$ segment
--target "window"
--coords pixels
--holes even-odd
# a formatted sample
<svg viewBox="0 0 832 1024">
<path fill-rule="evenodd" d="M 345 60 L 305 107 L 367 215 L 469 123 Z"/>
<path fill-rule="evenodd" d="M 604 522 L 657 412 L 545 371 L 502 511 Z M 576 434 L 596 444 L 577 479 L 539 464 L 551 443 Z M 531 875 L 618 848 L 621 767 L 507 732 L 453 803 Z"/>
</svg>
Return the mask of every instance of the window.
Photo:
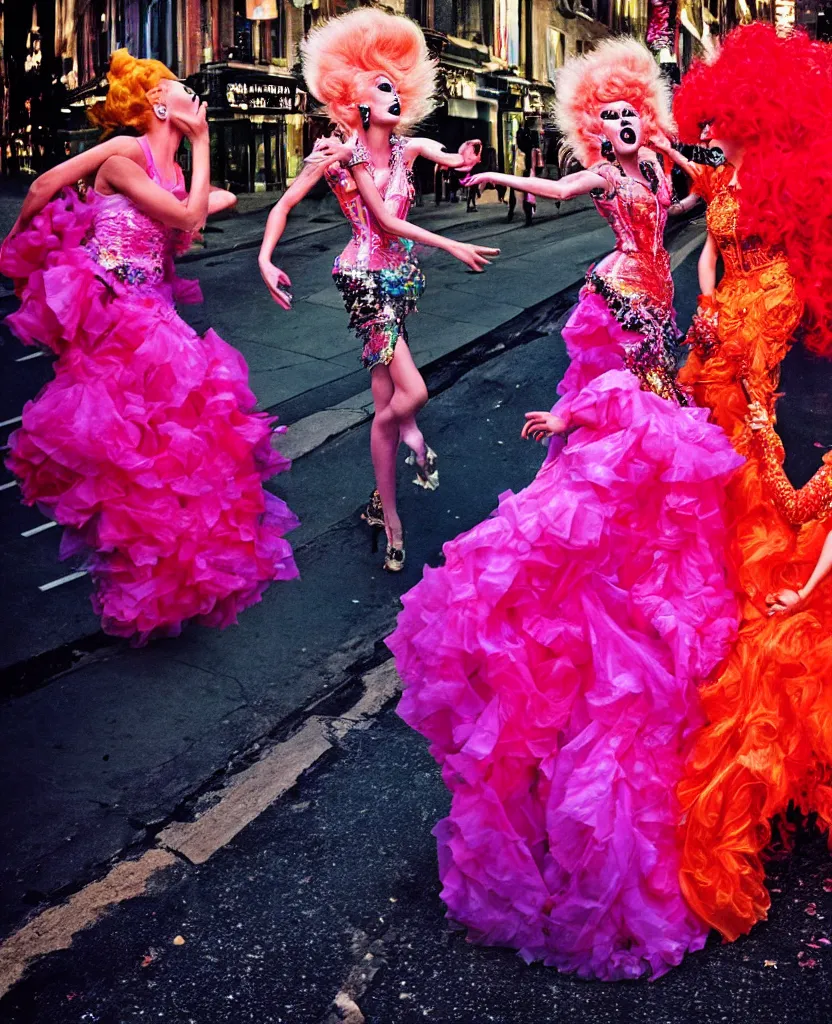
<svg viewBox="0 0 832 1024">
<path fill-rule="evenodd" d="M 143 22 L 142 56 L 153 58 L 159 60 L 171 69 L 176 69 L 177 64 L 176 25 L 176 0 L 146 0 Z"/>
</svg>

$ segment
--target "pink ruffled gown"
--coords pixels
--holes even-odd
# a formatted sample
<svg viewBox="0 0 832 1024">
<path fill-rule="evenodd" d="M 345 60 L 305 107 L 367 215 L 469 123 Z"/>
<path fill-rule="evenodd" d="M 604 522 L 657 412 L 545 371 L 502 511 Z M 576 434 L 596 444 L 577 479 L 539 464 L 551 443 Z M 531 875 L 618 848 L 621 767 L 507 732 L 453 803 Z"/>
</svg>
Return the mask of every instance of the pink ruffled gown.
<svg viewBox="0 0 832 1024">
<path fill-rule="evenodd" d="M 36 505 L 64 527 L 61 557 L 83 553 L 94 582 L 93 604 L 105 631 L 142 642 L 152 635 L 177 635 L 186 619 L 221 628 L 235 622 L 239 612 L 259 600 L 269 582 L 298 576 L 286 534 L 298 521 L 283 501 L 263 490 L 263 480 L 289 468 L 289 461 L 271 447 L 272 419 L 256 411 L 244 358 L 210 329 L 202 338 L 176 314 L 174 300 L 200 301 L 198 284 L 177 280 L 173 268 L 174 250 L 191 239 L 146 216 L 123 195 L 104 196 L 89 190 L 85 201 L 71 191 L 52 201 L 26 230 L 3 247 L 0 271 L 14 279 L 21 306 L 7 321 L 23 343 L 45 345 L 57 354 L 54 379 L 24 409 L 21 426 L 10 438 L 9 468 L 19 477 L 25 504 Z M 146 142 L 142 139 L 150 176 L 162 185 Z M 186 194 L 180 170 L 171 192 L 182 200 Z"/>
<path fill-rule="evenodd" d="M 738 622 L 734 598 L 726 580 L 724 494 L 727 479 L 742 461 L 705 409 L 692 408 L 675 384 L 672 345 L 676 339 L 669 260 L 661 240 L 671 193 L 656 165 L 642 167 L 652 189 L 605 164 L 597 169 L 609 183 L 593 200 L 616 234 L 616 250 L 590 271 L 581 299 L 563 332 L 571 360 L 555 412 L 570 416 L 568 440 L 558 438 L 534 481 L 521 493 L 504 492 L 493 516 L 444 546 L 445 566 L 425 569 L 423 580 L 405 596 L 396 631 L 387 639 L 405 687 L 398 713 L 428 739 L 452 795 L 451 814 L 436 827 L 443 898 L 451 918 L 466 926 L 472 942 L 513 947 L 526 959 L 606 981 L 661 974 L 705 942 L 708 929 L 686 906 L 679 891 L 676 787 L 694 730 L 702 723 L 696 688 L 727 652 Z"/>
</svg>

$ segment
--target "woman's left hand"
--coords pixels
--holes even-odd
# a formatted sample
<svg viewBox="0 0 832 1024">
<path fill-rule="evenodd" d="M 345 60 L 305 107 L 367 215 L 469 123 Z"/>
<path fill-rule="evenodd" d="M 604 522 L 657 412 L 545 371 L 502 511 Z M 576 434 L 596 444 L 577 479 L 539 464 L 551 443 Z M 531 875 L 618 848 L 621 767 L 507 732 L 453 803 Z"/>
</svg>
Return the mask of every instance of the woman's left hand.
<svg viewBox="0 0 832 1024">
<path fill-rule="evenodd" d="M 336 162 L 347 165 L 353 156 L 353 151 L 350 147 L 335 136 L 325 138 L 320 139 L 316 142 L 311 154 L 305 158 L 304 163 L 313 166 L 328 166 Z"/>
</svg>

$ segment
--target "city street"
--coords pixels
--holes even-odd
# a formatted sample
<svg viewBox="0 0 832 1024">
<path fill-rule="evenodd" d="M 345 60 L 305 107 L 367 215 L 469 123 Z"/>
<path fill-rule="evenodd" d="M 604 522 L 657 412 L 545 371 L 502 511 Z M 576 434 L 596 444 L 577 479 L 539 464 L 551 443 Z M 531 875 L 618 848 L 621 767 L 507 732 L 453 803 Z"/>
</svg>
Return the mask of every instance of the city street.
<svg viewBox="0 0 832 1024">
<path fill-rule="evenodd" d="M 199 278 L 207 301 L 184 314 L 199 331 L 212 327 L 244 354 L 259 402 L 289 428 L 278 444 L 296 463 L 270 485 L 296 511 L 303 525 L 290 536 L 302 578 L 275 586 L 226 633 L 191 627 L 180 637 L 137 650 L 100 632 L 89 602 L 90 579 L 57 558 L 58 534 L 37 510 L 20 507 L 18 490 L 7 470 L 0 472 L 0 565 L 5 636 L 0 655 L 0 825 L 4 836 L 0 864 L 0 1019 L 11 1024 L 163 1021 L 167 1024 L 412 1024 L 548 1024 L 552 1022 L 734 1022 L 826 1024 L 832 1014 L 832 859 L 816 832 L 804 830 L 792 857 L 772 853 L 772 918 L 730 947 L 716 941 L 655 984 L 593 985 L 525 964 L 512 952 L 471 947 L 442 915 L 432 827 L 447 812 L 448 798 L 425 742 L 393 713 L 398 684 L 382 640 L 392 629 L 402 593 L 415 584 L 425 563 L 438 564 L 444 542 L 488 516 L 502 490 L 522 488 L 536 472 L 544 450 L 519 438 L 525 410 L 550 407 L 567 361 L 559 331 L 589 263 L 611 248 L 611 234 L 587 201 L 560 210 L 542 201 L 531 229 L 493 202 L 468 215 L 463 204 L 438 208 L 427 198 L 414 220 L 453 237 L 501 247 L 500 259 L 479 277 L 435 249 L 420 252 L 429 285 L 408 333 L 432 395 L 420 423 L 441 458 L 442 487 L 434 494 L 412 487 L 401 455 L 402 516 L 408 527 L 407 567 L 399 577 L 384 574 L 359 515 L 373 485 L 369 451 L 369 382 L 329 273 L 349 232 L 327 201 L 296 216 L 275 259 L 293 280 L 296 305 L 288 314 L 270 302 L 255 262 L 266 210 L 218 222 L 206 234 L 206 247 L 184 259 L 180 274 Z M 784 365 L 780 424 L 793 483 L 803 484 L 832 444 L 830 368 L 794 349 Z M 2 327 L 0 446 L 17 423 L 24 405 L 50 377 L 50 360 L 24 348 Z M 686 328 L 696 303 L 696 261 L 705 236 L 702 217 L 669 227 L 680 326 Z M 0 313 L 15 308 L 10 284 L 0 281 Z M 0 206 L 3 225 L 21 197 L 9 193 Z"/>
</svg>

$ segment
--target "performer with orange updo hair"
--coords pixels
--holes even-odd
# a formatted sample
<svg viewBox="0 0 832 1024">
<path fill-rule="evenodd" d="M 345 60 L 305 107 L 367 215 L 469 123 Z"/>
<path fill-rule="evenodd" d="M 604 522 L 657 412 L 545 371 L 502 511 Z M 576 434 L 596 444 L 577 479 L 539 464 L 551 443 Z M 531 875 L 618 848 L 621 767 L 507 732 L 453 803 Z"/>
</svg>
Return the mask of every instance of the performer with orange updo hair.
<svg viewBox="0 0 832 1024">
<path fill-rule="evenodd" d="M 827 464 L 797 493 L 783 472 L 784 451 L 773 425 L 781 362 L 802 328 L 803 343 L 816 353 L 832 355 L 832 247 L 832 196 L 829 188 L 830 142 L 822 128 L 832 103 L 832 64 L 829 47 L 796 33 L 782 37 L 770 26 L 755 24 L 729 34 L 715 62 L 696 65 L 677 92 L 675 107 L 683 139 L 694 142 L 704 133 L 725 151 L 726 165 L 714 169 L 691 164 L 665 150 L 692 175 L 695 189 L 708 201 L 708 239 L 699 264 L 701 300 L 689 337 L 693 349 L 681 376 L 747 460 L 728 486 L 731 539 L 729 557 L 741 598 L 741 628 L 735 649 L 701 693 L 709 724 L 699 733 L 679 791 L 684 814 L 681 882 L 688 903 L 703 919 L 732 941 L 766 916 L 770 902 L 762 854 L 771 837 L 771 820 L 793 804 L 806 815 L 816 811 L 824 829 L 832 822 L 832 582 L 829 578 L 832 467 Z M 722 258 L 725 276 L 716 284 L 717 256 Z"/>
<path fill-rule="evenodd" d="M 396 506 L 396 459 L 400 441 L 412 450 L 407 462 L 416 468 L 415 484 L 431 491 L 438 486 L 437 456 L 427 445 L 414 417 L 427 401 L 427 389 L 408 348 L 405 322 L 424 289 L 424 277 L 412 250 L 415 241 L 443 249 L 479 272 L 499 250 L 457 242 L 408 223 L 407 217 L 413 196 L 412 165 L 418 155 L 456 169 L 469 169 L 478 161 L 480 142 L 465 142 L 457 154 L 449 154 L 435 141 L 405 135 L 434 108 L 435 66 L 428 54 L 423 34 L 414 21 L 373 9 L 360 9 L 331 20 L 312 31 L 302 45 L 304 76 L 311 92 L 324 105 L 339 134 L 319 142 L 301 174 L 275 206 L 268 219 L 258 264 L 273 299 L 283 308 L 291 308 L 290 279 L 270 261 L 291 210 L 324 175 L 353 231 L 353 238 L 335 262 L 334 277 L 350 318 L 350 325 L 363 343 L 362 362 L 369 371 L 375 411 L 371 432 L 371 451 L 377 486 L 363 516 L 376 532 L 384 528 L 388 540 L 383 568 L 394 573 L 403 569 L 405 557 L 403 525 Z"/>
<path fill-rule="evenodd" d="M 708 929 L 685 904 L 679 884 L 678 807 L 675 790 L 701 716 L 697 688 L 727 653 L 736 629 L 736 606 L 725 569 L 725 485 L 742 460 L 704 409 L 694 408 L 675 380 L 673 286 L 663 232 L 671 202 L 670 182 L 647 144 L 651 135 L 672 126 L 659 67 L 645 48 L 632 40 L 606 40 L 589 55 L 569 61 L 557 81 L 558 123 L 587 169 L 554 181 L 489 173 L 473 175 L 471 184 L 492 182 L 562 200 L 588 193 L 615 234 L 615 249 L 588 271 L 586 285 L 562 333 L 571 360 L 553 410 L 528 413 L 522 437 L 551 438 L 549 457 L 528 488 L 502 494 L 494 514 L 444 546 L 444 565 L 425 569 L 423 580 L 404 596 L 396 630 L 387 640 L 405 687 L 398 714 L 428 739 L 452 796 L 450 813 L 436 828 L 443 901 L 474 942 L 515 947 L 523 958 L 606 981 L 661 975 L 704 944 Z"/>
<path fill-rule="evenodd" d="M 209 147 L 205 105 L 159 61 L 137 60 L 121 49 L 111 56 L 108 98 L 93 109 L 92 120 L 108 133 L 125 127 L 139 131 L 139 137 L 114 137 L 37 178 L 0 256 L 0 270 L 14 280 L 21 306 L 8 322 L 23 343 L 45 345 L 57 355 L 54 380 L 23 410 L 22 425 L 10 438 L 9 468 L 19 477 L 25 504 L 37 505 L 63 526 L 62 557 L 81 555 L 94 583 L 93 603 L 105 631 L 142 643 L 154 635 L 176 635 L 188 619 L 212 626 L 229 626 L 240 611 L 259 600 L 270 581 L 298 575 L 285 534 L 297 521 L 283 501 L 264 491 L 263 481 L 289 465 L 271 446 L 270 418 L 256 411 L 243 357 L 210 330 L 201 338 L 176 313 L 174 301 L 199 301 L 196 283 L 179 281 L 173 270 L 173 254 L 188 247 L 210 212 L 232 205 L 235 196 L 209 186 Z M 194 169 L 189 193 L 175 157 L 184 135 L 191 141 Z M 80 179 L 90 186 L 82 191 L 54 192 Z"/>
</svg>

